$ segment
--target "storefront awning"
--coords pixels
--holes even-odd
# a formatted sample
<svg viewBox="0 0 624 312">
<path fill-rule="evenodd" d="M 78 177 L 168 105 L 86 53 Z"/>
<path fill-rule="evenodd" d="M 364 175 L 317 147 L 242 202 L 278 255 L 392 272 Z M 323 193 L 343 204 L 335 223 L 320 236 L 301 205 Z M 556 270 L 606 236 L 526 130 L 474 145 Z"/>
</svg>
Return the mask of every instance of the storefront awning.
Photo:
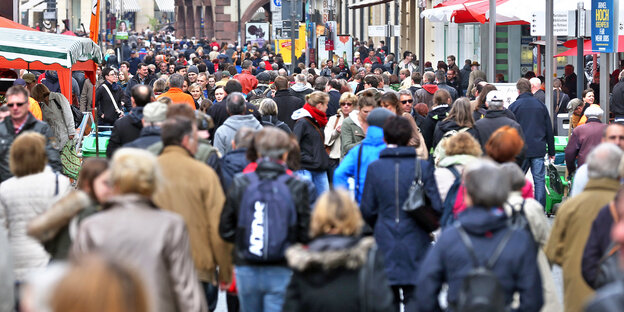
<svg viewBox="0 0 624 312">
<path fill-rule="evenodd" d="M 137 1 L 138 0 L 115 0 L 115 4 L 111 9 L 112 12 L 115 13 L 122 11 L 122 13 L 131 12 L 137 12 L 141 10 L 141 9 Z"/>
<path fill-rule="evenodd" d="M 563 45 L 571 49 L 556 55 L 553 57 L 572 56 L 577 56 L 577 41 L 575 38 L 564 43 Z M 590 55 L 599 54 L 599 52 L 592 52 L 592 40 L 585 40 L 583 46 L 583 55 Z M 618 42 L 617 52 L 624 52 L 624 35 L 620 35 L 618 38 Z"/>
<path fill-rule="evenodd" d="M 175 10 L 175 5 L 174 0 L 155 0 L 160 12 L 174 12 Z"/>
<path fill-rule="evenodd" d="M 20 11 L 25 11 L 29 10 L 34 7 L 41 4 L 41 3 L 45 3 L 45 0 L 30 0 L 20 5 Z"/>
<path fill-rule="evenodd" d="M 365 0 L 349 5 L 349 9 L 358 9 L 368 7 L 393 1 L 394 0 Z"/>
</svg>

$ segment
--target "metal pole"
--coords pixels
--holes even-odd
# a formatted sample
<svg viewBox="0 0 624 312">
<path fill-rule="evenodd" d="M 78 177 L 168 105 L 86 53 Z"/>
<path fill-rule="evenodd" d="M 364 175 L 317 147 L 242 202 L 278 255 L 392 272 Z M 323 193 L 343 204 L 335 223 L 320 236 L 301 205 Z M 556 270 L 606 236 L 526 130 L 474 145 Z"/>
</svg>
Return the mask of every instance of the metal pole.
<svg viewBox="0 0 624 312">
<path fill-rule="evenodd" d="M 421 14 L 425 7 L 424 1 L 420 0 L 419 3 L 419 11 L 418 15 L 419 19 L 419 56 L 418 60 L 419 68 L 420 75 L 424 74 L 425 54 L 425 21 Z"/>
<path fill-rule="evenodd" d="M 397 34 L 393 34 L 394 39 L 394 43 L 395 61 L 395 63 L 400 56 L 399 49 L 399 44 L 400 32 L 397 36 Z M 394 13 L 395 19 L 395 25 L 400 25 L 399 22 L 400 7 L 399 6 L 399 0 L 395 0 L 395 9 Z"/>
<path fill-rule="evenodd" d="M 582 27 L 584 28 L 584 23 L 580 24 L 581 16 L 585 14 L 583 1 L 577 4 L 577 23 L 578 27 L 577 36 L 577 56 L 576 63 L 577 83 L 576 81 L 577 98 L 582 99 L 583 86 L 584 82 L 584 75 L 583 71 L 584 67 L 584 35 L 585 29 L 580 29 Z"/>
<path fill-rule="evenodd" d="M 312 36 L 312 32 L 310 31 L 308 26 L 311 22 L 309 18 L 310 5 L 309 1 L 306 1 L 304 5 L 306 5 L 305 10 L 306 14 L 305 18 L 306 24 L 306 30 L 308 38 L 314 38 L 316 37 Z M 310 48 L 311 40 L 306 40 L 305 55 L 305 66 L 308 67 L 310 63 L 311 58 L 310 53 Z M 347 2 L 347 7 L 348 5 L 348 0 L 344 0 Z M 348 20 L 348 13 L 347 15 L 347 20 Z M 347 25 L 348 25 L 348 21 L 347 21 Z"/>
<path fill-rule="evenodd" d="M 242 47 L 243 47 L 243 44 L 241 36 L 241 11 L 240 7 L 241 5 L 241 1 L 239 0 L 237 0 L 237 14 L 238 18 L 237 25 L 237 31 L 238 45 Z"/>
<path fill-rule="evenodd" d="M 609 110 L 609 105 L 608 105 L 610 98 L 609 89 L 610 85 L 609 83 L 610 79 L 609 72 L 610 72 L 611 54 L 609 53 L 600 53 L 600 63 L 601 67 L 600 74 L 600 84 L 599 88 L 600 100 L 600 105 L 604 113 L 602 117 L 602 122 L 606 124 L 608 122 Z"/>
<path fill-rule="evenodd" d="M 385 18 L 387 30 L 386 35 L 385 42 L 384 46 L 388 47 L 388 51 L 384 52 L 386 53 L 386 55 L 390 52 L 389 49 L 391 45 L 390 40 L 391 25 L 390 20 L 390 4 L 388 1 L 385 5 Z"/>
<path fill-rule="evenodd" d="M 490 10 L 488 29 L 489 42 L 488 53 L 488 58 L 487 77 L 489 81 L 495 81 L 496 70 L 495 65 L 496 67 L 496 0 L 489 0 L 489 12 Z"/>
<path fill-rule="evenodd" d="M 545 77 L 546 77 L 545 95 L 546 105 L 548 112 L 552 117 L 552 100 L 553 82 L 554 74 L 553 70 L 555 65 L 554 60 L 554 48 L 556 47 L 553 34 L 554 30 L 553 25 L 554 20 L 553 15 L 554 9 L 553 0 L 546 0 L 546 49 L 545 53 L 546 73 Z"/>
<path fill-rule="evenodd" d="M 291 74 L 294 73 L 295 67 L 296 69 L 295 39 L 295 30 L 296 4 L 295 0 L 290 0 L 291 20 Z"/>
</svg>

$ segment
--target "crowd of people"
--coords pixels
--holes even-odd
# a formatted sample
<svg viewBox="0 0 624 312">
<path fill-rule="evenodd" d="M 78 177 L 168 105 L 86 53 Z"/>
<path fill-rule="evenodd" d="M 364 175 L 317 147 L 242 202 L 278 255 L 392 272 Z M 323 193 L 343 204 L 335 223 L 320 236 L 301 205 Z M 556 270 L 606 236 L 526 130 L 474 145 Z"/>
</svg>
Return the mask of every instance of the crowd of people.
<svg viewBox="0 0 624 312">
<path fill-rule="evenodd" d="M 94 82 L 77 73 L 73 77 L 76 97 L 68 100 L 61 94 L 55 72 L 21 73 L 7 93 L 0 129 L 0 250 L 0 311 L 215 311 L 220 291 L 225 291 L 228 311 L 576 311 L 615 311 L 623 309 L 624 289 L 619 280 L 620 246 L 624 244 L 624 202 L 620 183 L 624 173 L 624 123 L 603 124 L 591 88 L 579 100 L 565 87 L 569 81 L 555 81 L 554 111 L 570 114 L 570 133 L 564 159 L 574 182 L 570 197 L 559 207 L 552 227 L 546 215 L 546 166 L 554 160 L 556 127 L 544 102 L 543 81 L 530 75 L 516 81 L 517 99 L 510 104 L 506 95 L 489 82 L 477 63 L 466 60 L 461 70 L 452 54 L 434 70 L 428 61 L 421 76 L 409 50 L 398 62 L 386 47 L 358 43 L 354 59 L 304 63 L 301 58 L 291 72 L 270 45 L 238 47 L 206 41 L 153 42 L 150 50 L 140 54 L 127 42 L 129 59 L 109 50 Z M 105 157 L 84 159 L 76 182 L 63 175 L 62 147 L 76 143 L 76 110 L 94 114 L 99 126 L 112 128 Z M 564 298 L 558 298 L 551 265 L 562 266 Z"/>
</svg>

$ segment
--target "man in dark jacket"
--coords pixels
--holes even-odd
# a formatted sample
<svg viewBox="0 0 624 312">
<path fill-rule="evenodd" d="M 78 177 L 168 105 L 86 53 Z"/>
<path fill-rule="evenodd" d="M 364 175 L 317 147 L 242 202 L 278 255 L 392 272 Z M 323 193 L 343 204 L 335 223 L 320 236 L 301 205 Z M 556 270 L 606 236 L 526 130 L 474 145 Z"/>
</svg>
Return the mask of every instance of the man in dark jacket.
<svg viewBox="0 0 624 312">
<path fill-rule="evenodd" d="M 437 85 L 439 89 L 443 89 L 449 92 L 453 102 L 459 97 L 456 89 L 450 86 L 446 83 L 446 73 L 442 70 L 437 70 L 435 74 L 435 80 Z"/>
<path fill-rule="evenodd" d="M 13 176 L 9 167 L 9 152 L 12 144 L 16 137 L 25 132 L 32 131 L 42 134 L 46 139 L 46 154 L 50 165 L 56 172 L 62 172 L 62 165 L 60 160 L 59 151 L 60 148 L 52 130 L 47 123 L 37 120 L 29 111 L 28 93 L 25 88 L 18 86 L 13 86 L 7 90 L 6 95 L 7 105 L 10 111 L 10 116 L 6 117 L 0 124 L 0 183 Z"/>
<path fill-rule="evenodd" d="M 432 99 L 433 105 L 422 124 L 421 131 L 428 151 L 434 148 L 433 143 L 433 139 L 434 133 L 437 123 L 443 120 L 447 117 L 450 110 L 451 98 L 450 94 L 445 90 L 437 90 L 434 94 Z"/>
<path fill-rule="evenodd" d="M 530 83 L 526 78 L 521 78 L 516 85 L 519 95 L 514 103 L 509 106 L 509 110 L 513 112 L 525 135 L 526 157 L 522 166 L 525 173 L 530 167 L 534 182 L 535 199 L 545 206 L 545 173 L 544 156 L 547 152 L 552 160 L 555 156 L 553 129 L 550 116 L 545 105 L 532 96 Z M 545 150 L 548 145 L 548 151 Z"/>
<path fill-rule="evenodd" d="M 421 83 L 422 81 L 422 76 L 419 72 L 415 72 L 411 74 L 411 76 L 412 84 L 409 89 L 413 96 L 415 96 L 415 94 L 418 90 L 422 89 Z M 418 103 L 413 103 L 416 104 Z"/>
<path fill-rule="evenodd" d="M 278 109 L 278 120 L 282 121 L 288 125 L 290 129 L 294 129 L 295 121 L 291 117 L 293 112 L 303 107 L 305 101 L 298 97 L 293 95 L 289 92 L 289 86 L 287 78 L 280 76 L 275 79 L 274 83 L 276 90 L 276 92 L 273 98 L 277 105 Z"/>
<path fill-rule="evenodd" d="M 287 176 L 287 171 L 283 161 L 289 148 L 290 140 L 287 134 L 278 129 L 267 127 L 259 131 L 254 138 L 255 148 L 262 156 L 254 173 L 236 176 L 233 181 L 226 198 L 226 202 L 221 215 L 219 226 L 219 234 L 224 240 L 234 243 L 234 261 L 237 287 L 242 311 L 266 311 L 265 307 L 271 307 L 269 311 L 280 311 L 284 301 L 285 292 L 291 276 L 291 271 L 286 265 L 286 260 L 283 254 L 280 259 L 270 262 L 256 261 L 252 262 L 248 255 L 252 254 L 251 248 L 260 244 L 264 247 L 252 253 L 258 257 L 266 255 L 270 242 L 265 240 L 273 238 L 262 234 L 276 228 L 276 224 L 288 223 L 287 219 L 266 219 L 262 216 L 268 216 L 256 201 L 256 207 L 242 207 L 244 197 L 248 191 L 252 175 L 261 181 L 283 179 L 290 194 L 291 202 L 286 204 L 293 206 L 296 214 L 296 221 L 294 226 L 288 229 L 286 245 L 290 245 L 298 242 L 306 244 L 309 240 L 309 233 L 310 211 L 307 186 L 304 182 L 296 178 Z M 262 221 L 245 222 L 245 226 L 251 226 L 251 228 L 240 228 L 239 219 L 251 213 L 261 216 Z M 250 237 L 256 238 L 250 244 Z"/>
<path fill-rule="evenodd" d="M 327 85 L 327 92 L 329 96 L 328 108 L 326 114 L 328 118 L 336 114 L 338 109 L 340 108 L 340 103 L 339 105 L 341 95 L 340 90 L 342 86 L 338 79 L 331 79 Z"/>
<path fill-rule="evenodd" d="M 120 117 L 124 116 L 124 109 L 130 110 L 131 105 L 121 87 L 118 83 L 118 75 L 116 70 L 112 68 L 105 68 L 102 72 L 105 82 L 96 90 L 95 101 L 95 105 L 97 109 L 98 117 L 98 123 L 101 125 L 113 125 Z"/>
<path fill-rule="evenodd" d="M 246 153 L 252 142 L 255 130 L 247 127 L 241 127 L 236 133 L 232 145 L 232 150 L 225 154 L 221 160 L 220 173 L 221 181 L 224 191 L 227 193 L 236 174 L 241 173 L 249 163 L 249 161 L 246 157 Z"/>
<path fill-rule="evenodd" d="M 621 71 L 619 75 L 619 81 L 613 88 L 610 106 L 610 110 L 615 116 L 615 122 L 624 122 L 624 71 Z"/>
<path fill-rule="evenodd" d="M 459 214 L 457 225 L 448 227 L 443 231 L 436 244 L 430 249 L 422 263 L 417 282 L 417 301 L 420 311 L 439 311 L 438 295 L 443 284 L 448 284 L 447 302 L 456 311 L 463 280 L 475 266 L 466 245 L 461 238 L 462 232 L 470 240 L 477 258 L 482 265 L 492 257 L 493 252 L 506 236 L 510 235 L 509 240 L 503 245 L 501 253 L 491 270 L 496 276 L 505 295 L 505 302 L 508 307 L 511 303 L 515 292 L 520 295 L 520 305 L 517 311 L 539 311 L 543 303 L 543 299 L 540 274 L 537 265 L 537 247 L 529 231 L 510 228 L 505 214 L 500 208 L 506 200 L 510 189 L 510 179 L 502 173 L 498 165 L 489 160 L 479 160 L 464 170 L 464 184 L 466 188 L 466 196 L 470 205 L 465 211 Z"/>
<path fill-rule="evenodd" d="M 421 89 L 417 90 L 414 94 L 417 103 L 423 103 L 427 104 L 430 110 L 433 104 L 433 97 L 434 93 L 438 90 L 438 86 L 434 84 L 435 74 L 432 72 L 425 72 L 422 79 L 423 80 L 423 84 Z"/>
<path fill-rule="evenodd" d="M 469 78 L 471 70 L 471 60 L 466 58 L 465 63 L 465 64 L 459 73 L 460 77 L 460 85 L 461 93 L 464 97 L 466 95 L 468 86 L 469 84 Z"/>
<path fill-rule="evenodd" d="M 136 75 L 136 72 L 138 68 L 138 66 L 141 61 L 138 56 L 138 54 L 136 50 L 132 50 L 130 53 L 130 57 L 127 59 L 126 60 L 129 64 L 129 71 L 132 75 Z"/>
<path fill-rule="evenodd" d="M 147 149 L 155 143 L 161 141 L 161 124 L 166 120 L 167 110 L 167 104 L 158 101 L 149 103 L 144 108 L 142 122 L 143 128 L 141 129 L 139 137 L 133 141 L 123 145 L 123 147 L 130 147 L 134 148 Z"/>
<path fill-rule="evenodd" d="M 140 84 L 145 85 L 153 86 L 153 83 L 156 79 L 156 77 L 149 74 L 148 66 L 144 63 L 140 63 L 137 67 L 137 74 L 133 76 L 126 87 L 126 93 L 129 97 L 131 91 L 133 87 Z"/>
<path fill-rule="evenodd" d="M 139 85 L 132 90 L 132 105 L 133 107 L 129 114 L 115 121 L 106 151 L 107 158 L 111 158 L 116 149 L 127 143 L 131 142 L 138 138 L 143 127 L 142 122 L 144 106 L 152 100 L 151 95 L 151 87 L 144 85 Z"/>
<path fill-rule="evenodd" d="M 485 154 L 485 146 L 491 135 L 493 133 L 500 128 L 504 126 L 509 126 L 515 128 L 524 140 L 524 135 L 520 124 L 516 121 L 508 117 L 504 108 L 504 100 L 505 96 L 502 92 L 494 90 L 489 92 L 486 98 L 486 102 L 488 106 L 488 109 L 484 117 L 476 122 L 474 127 L 476 134 L 476 136 Z"/>
<path fill-rule="evenodd" d="M 211 106 L 208 111 L 207 114 L 211 116 L 214 122 L 214 127 L 210 131 L 210 137 L 213 138 L 217 128 L 219 128 L 230 116 L 226 108 L 226 104 L 227 95 L 232 94 L 238 92 L 242 93 L 242 87 L 241 83 L 237 80 L 231 79 L 225 85 L 224 89 L 226 96 L 222 101 Z M 261 116 L 256 108 L 250 103 L 246 103 L 246 114 L 252 114 L 261 123 Z"/>
</svg>

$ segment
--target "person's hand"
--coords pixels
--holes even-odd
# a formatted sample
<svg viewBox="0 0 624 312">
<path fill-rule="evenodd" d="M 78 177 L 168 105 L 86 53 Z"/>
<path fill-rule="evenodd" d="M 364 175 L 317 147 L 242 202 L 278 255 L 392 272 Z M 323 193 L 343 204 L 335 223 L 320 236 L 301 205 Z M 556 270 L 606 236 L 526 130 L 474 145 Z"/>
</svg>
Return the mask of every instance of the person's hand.
<svg viewBox="0 0 624 312">
<path fill-rule="evenodd" d="M 336 131 L 339 133 L 341 133 L 341 125 L 339 125 L 336 127 Z"/>
<path fill-rule="evenodd" d="M 231 287 L 231 283 L 226 283 L 228 284 L 221 282 L 219 284 L 219 289 L 222 291 L 226 291 Z"/>
<path fill-rule="evenodd" d="M 551 163 L 554 163 L 555 156 L 549 156 L 549 159 Z"/>
</svg>

